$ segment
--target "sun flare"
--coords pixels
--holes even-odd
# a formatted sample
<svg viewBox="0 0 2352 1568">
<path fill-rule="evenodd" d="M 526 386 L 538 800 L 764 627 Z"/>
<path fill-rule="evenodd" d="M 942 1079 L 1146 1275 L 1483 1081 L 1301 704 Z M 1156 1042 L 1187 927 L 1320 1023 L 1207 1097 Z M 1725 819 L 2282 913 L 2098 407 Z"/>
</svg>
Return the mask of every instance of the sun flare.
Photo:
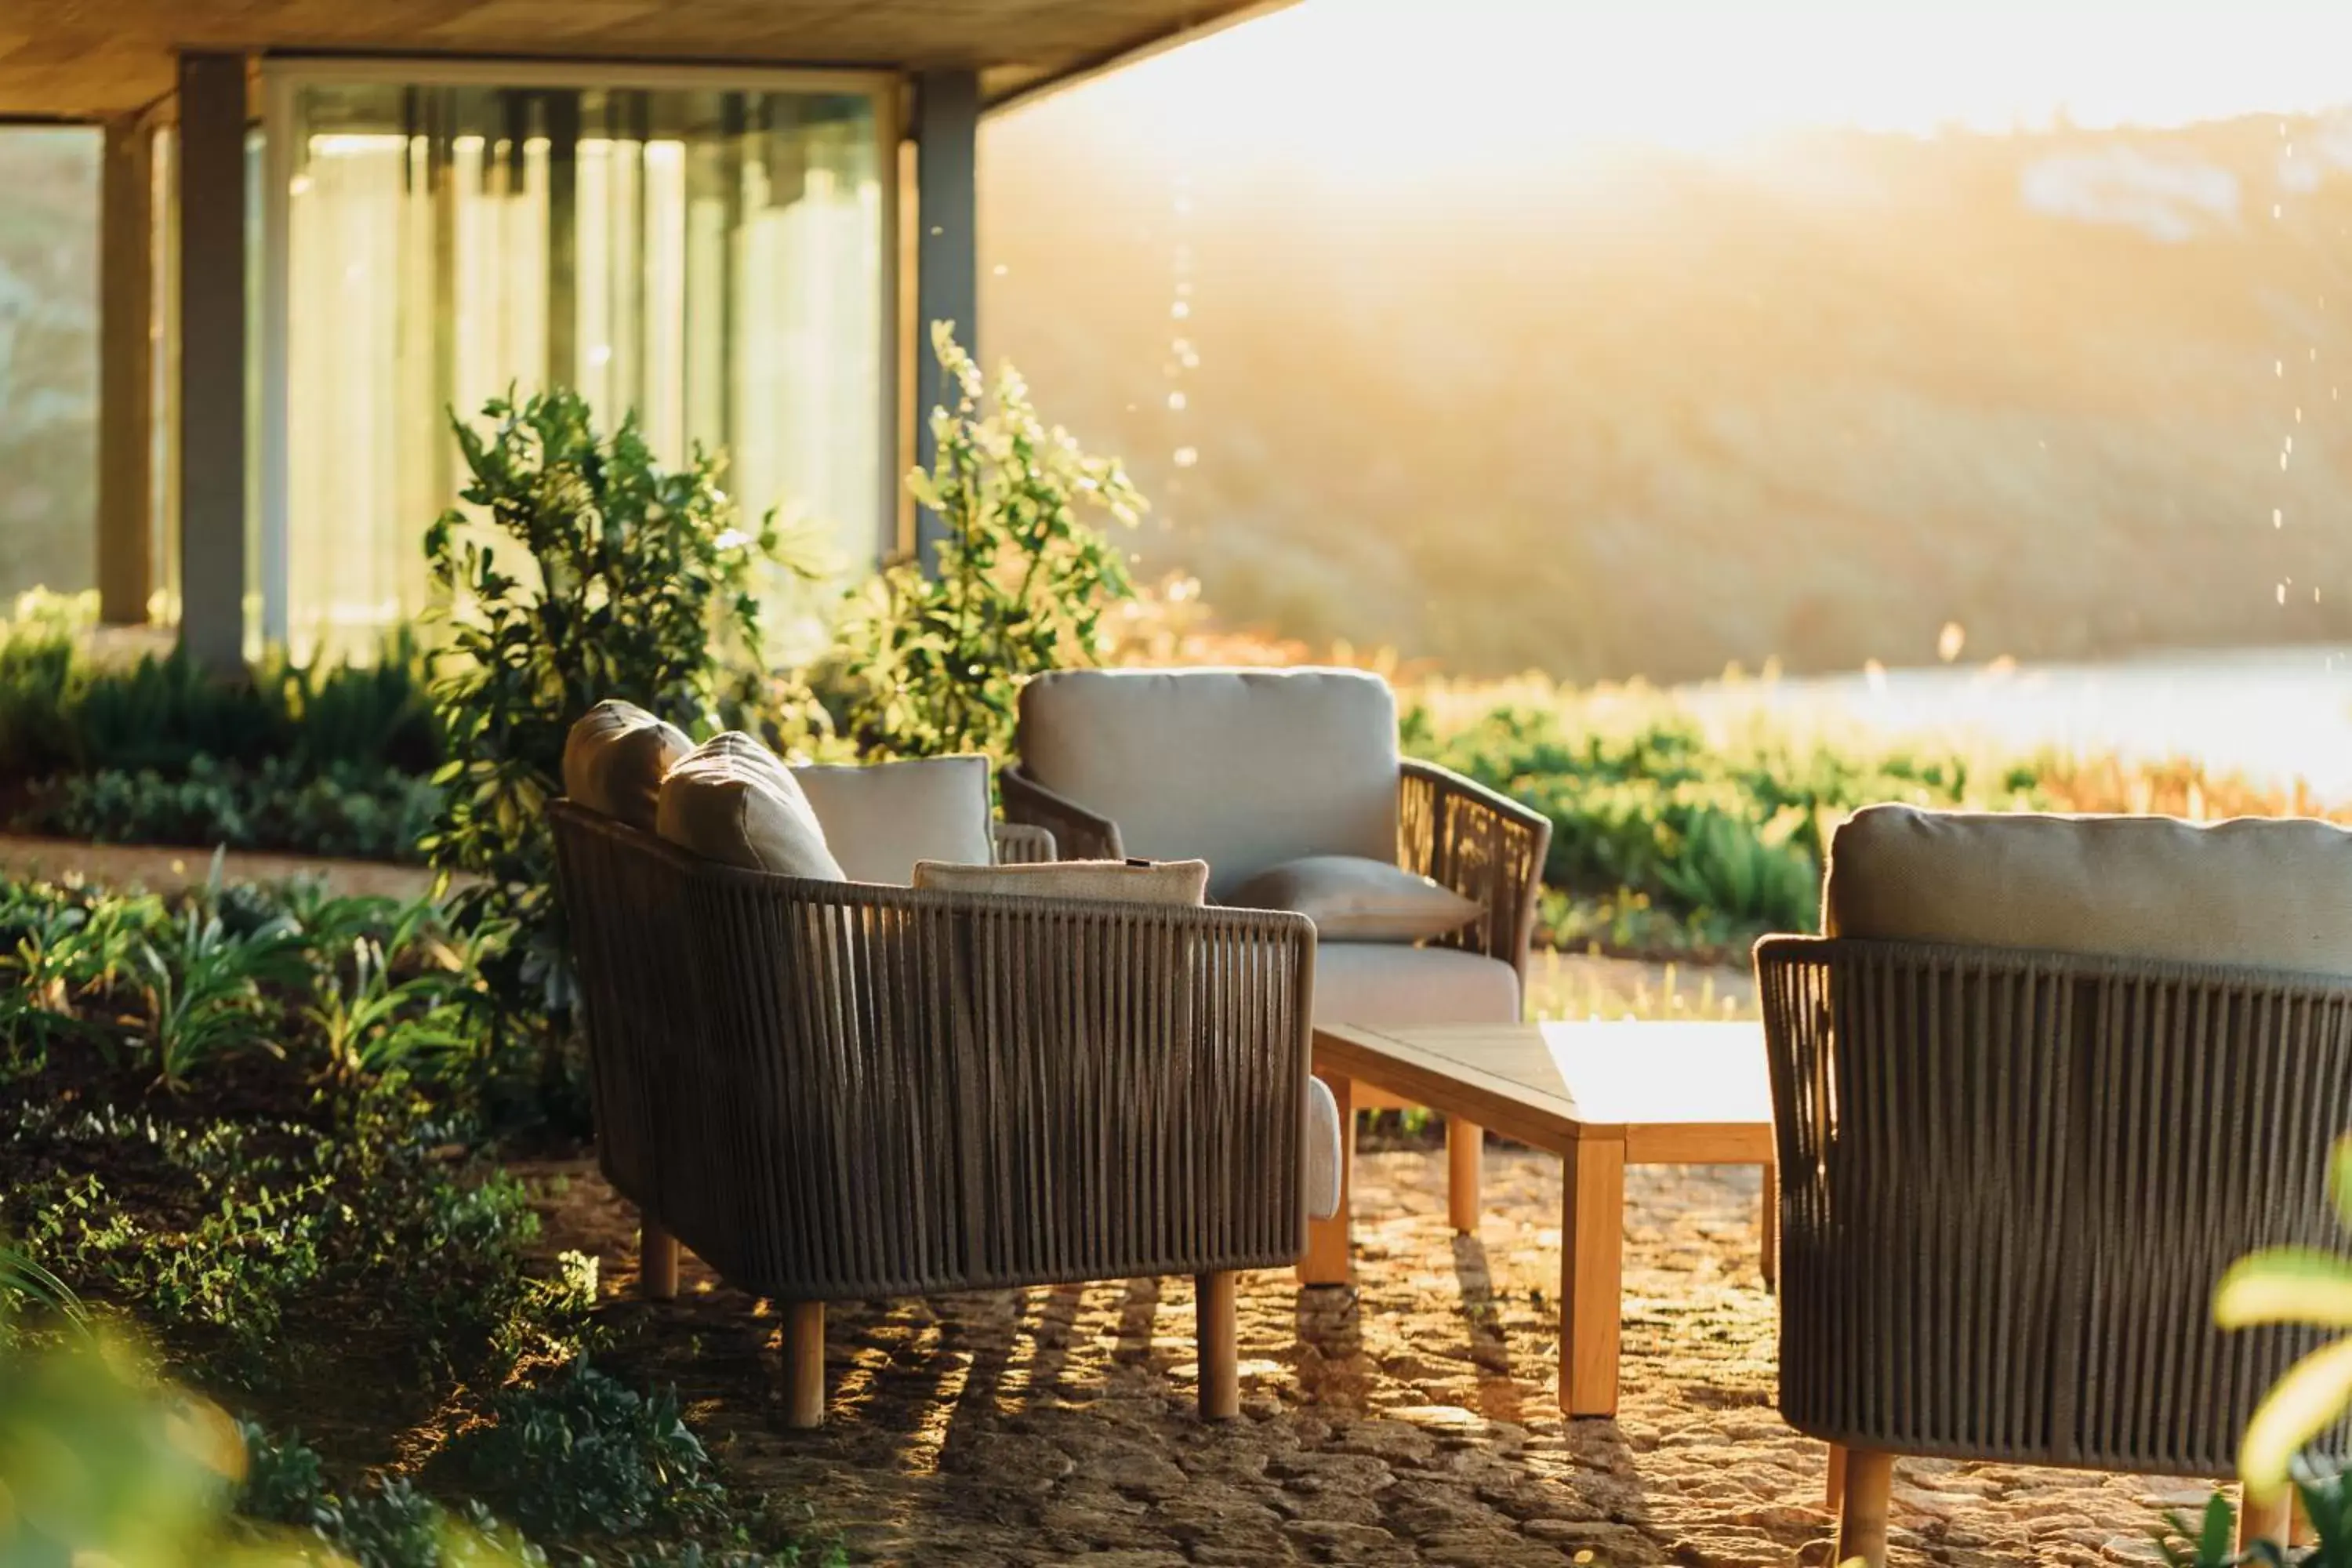
<svg viewBox="0 0 2352 1568">
<path fill-rule="evenodd" d="M 1341 177 L 1546 157 L 1616 143 L 1721 152 L 1774 132 L 1832 125 L 1925 134 L 1954 127 L 1992 132 L 2066 119 L 2083 126 L 2166 125 L 2245 113 L 2315 111 L 2352 97 L 2339 63 L 2352 52 L 2352 8 L 2280 0 L 2125 5 L 2110 0 L 1990 0 L 1979 5 L 1952 0 L 1649 0 L 1639 5 L 1543 0 L 1307 0 L 1123 73 L 1115 89 L 1124 110 L 1150 105 L 1206 152 L 1245 136 L 1257 153 Z"/>
</svg>

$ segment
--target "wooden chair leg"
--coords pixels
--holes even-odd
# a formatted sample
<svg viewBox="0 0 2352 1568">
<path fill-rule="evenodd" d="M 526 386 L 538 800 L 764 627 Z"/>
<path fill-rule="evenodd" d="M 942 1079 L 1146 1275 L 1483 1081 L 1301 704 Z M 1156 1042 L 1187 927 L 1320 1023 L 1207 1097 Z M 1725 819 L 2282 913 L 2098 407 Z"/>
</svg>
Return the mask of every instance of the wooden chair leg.
<svg viewBox="0 0 2352 1568">
<path fill-rule="evenodd" d="M 1351 1080 L 1326 1071 L 1318 1073 L 1335 1099 L 1340 1132 L 1339 1205 L 1331 1219 L 1309 1221 L 1307 1251 L 1298 1267 L 1299 1282 L 1306 1286 L 1345 1286 L 1349 1279 L 1351 1185 L 1356 1129 Z"/>
<path fill-rule="evenodd" d="M 650 1216 L 641 1215 L 640 1244 L 640 1288 L 646 1298 L 657 1301 L 673 1300 L 677 1293 L 679 1271 L 679 1250 L 677 1239 Z"/>
<path fill-rule="evenodd" d="M 1866 1568 L 1883 1568 L 1885 1563 L 1893 1459 L 1887 1453 L 1854 1448 L 1846 1453 L 1839 1529 L 1832 1561 L 1843 1565 L 1858 1559 Z"/>
<path fill-rule="evenodd" d="M 1847 1450 L 1842 1445 L 1829 1444 L 1827 1457 L 1825 1495 L 1825 1510 L 1833 1515 L 1841 1511 L 1845 1490 Z"/>
<path fill-rule="evenodd" d="M 1221 1271 L 1196 1276 L 1196 1329 L 1199 1373 L 1199 1409 L 1203 1420 L 1229 1420 L 1239 1415 L 1237 1277 L 1234 1271 Z"/>
<path fill-rule="evenodd" d="M 785 1426 L 795 1428 L 814 1428 L 823 1426 L 825 1404 L 824 1357 L 824 1310 L 822 1301 L 779 1302 L 782 1326 L 782 1337 L 784 1415 Z"/>
<path fill-rule="evenodd" d="M 1762 1280 L 1768 1290 L 1776 1290 L 1779 1279 L 1779 1219 L 1780 1195 L 1777 1163 L 1769 1161 L 1762 1166 L 1762 1186 L 1759 1220 L 1760 1242 L 1760 1270 Z"/>
<path fill-rule="evenodd" d="M 2266 1503 L 2242 1497 L 2238 1518 L 2236 1547 L 2243 1554 L 2255 1542 L 2266 1540 L 2284 1547 L 2289 1544 L 2293 1530 L 2294 1497 L 2291 1491 Z"/>
<path fill-rule="evenodd" d="M 1449 1177 L 1448 1185 L 1448 1210 L 1451 1226 L 1459 1234 L 1475 1235 L 1478 1229 L 1480 1211 L 1480 1189 L 1484 1129 L 1455 1117 L 1449 1117 L 1446 1129 Z"/>
</svg>

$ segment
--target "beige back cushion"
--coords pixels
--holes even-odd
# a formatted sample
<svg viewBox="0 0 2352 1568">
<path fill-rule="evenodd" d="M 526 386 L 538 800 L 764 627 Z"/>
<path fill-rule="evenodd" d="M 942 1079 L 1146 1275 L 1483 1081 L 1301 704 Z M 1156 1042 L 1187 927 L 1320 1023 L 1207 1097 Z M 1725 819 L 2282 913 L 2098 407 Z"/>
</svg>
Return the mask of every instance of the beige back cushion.
<svg viewBox="0 0 2352 1568">
<path fill-rule="evenodd" d="M 1211 896 L 1220 899 L 1270 866 L 1310 855 L 1349 855 L 1393 862 L 1397 853 L 1399 764 L 1396 707 L 1385 681 L 1363 671 L 1309 669 L 1063 671 L 1040 676 L 1022 689 L 1018 743 L 1024 767 L 1037 783 L 1118 824 L 1126 853 L 1157 859 L 1205 858 L 1211 865 Z"/>
<path fill-rule="evenodd" d="M 1824 931 L 1836 936 L 2048 950 L 2070 953 L 2241 965 L 2316 973 L 2352 974 L 2352 831 L 2308 819 L 2241 819 L 2201 826 L 2165 817 L 1937 813 L 1883 805 L 1859 812 L 1834 835 L 1824 899 Z"/>
<path fill-rule="evenodd" d="M 931 758 L 862 766 L 806 766 L 791 769 L 822 826 L 826 844 L 849 880 L 908 886 L 918 860 L 986 866 L 993 861 L 989 763 L 983 756 L 971 755 Z"/>
<path fill-rule="evenodd" d="M 567 732 L 562 764 L 564 793 L 574 803 L 650 832 L 654 829 L 658 792 L 666 773 L 693 749 L 685 733 L 634 704 L 608 699 L 591 709 Z"/>
<path fill-rule="evenodd" d="M 916 889 L 951 892 L 1198 907 L 1203 904 L 1210 867 L 1195 860 L 1141 864 L 1116 861 L 1069 861 L 992 867 L 920 862 L 914 868 L 913 885 Z"/>
<path fill-rule="evenodd" d="M 843 870 L 827 847 L 824 831 L 791 771 L 755 737 L 731 731 L 703 743 L 671 769 L 659 790 L 656 826 L 660 837 L 704 858 L 740 868 L 814 879 L 844 880 Z"/>
</svg>

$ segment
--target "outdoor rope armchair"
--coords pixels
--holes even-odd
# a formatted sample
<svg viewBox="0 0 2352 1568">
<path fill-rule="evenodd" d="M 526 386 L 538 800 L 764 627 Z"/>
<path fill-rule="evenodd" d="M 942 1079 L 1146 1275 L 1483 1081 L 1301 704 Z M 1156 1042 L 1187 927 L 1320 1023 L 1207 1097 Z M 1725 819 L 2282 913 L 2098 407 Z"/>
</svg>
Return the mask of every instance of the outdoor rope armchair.
<svg viewBox="0 0 2352 1568">
<path fill-rule="evenodd" d="M 731 1284 L 780 1304 L 789 1417 L 803 1425 L 822 1419 L 824 1301 L 1178 1273 L 1196 1276 L 1202 1310 L 1202 1411 L 1227 1416 L 1238 1408 L 1233 1271 L 1292 1264 L 1304 1248 L 1313 928 L 1303 917 L 1262 911 L 1009 897 L 791 878 L 716 865 L 591 810 L 553 804 L 561 887 L 583 994 L 601 1165 L 614 1187 Z M 999 844 L 1034 853 L 1045 840 L 1015 831 Z"/>
<path fill-rule="evenodd" d="M 2352 904 L 2336 882 L 2352 868 L 2352 836 L 2320 823 L 2193 825 L 2157 819 L 1967 816 L 1876 806 L 1841 828 L 1832 848 L 1824 938 L 1768 938 L 1755 951 L 1774 1103 L 1780 1194 L 1780 1411 L 1798 1429 L 1834 1444 L 1832 1486 L 1844 1510 L 1838 1557 L 1883 1562 L 1892 1457 L 1929 1456 L 2221 1479 L 2231 1474 L 2246 1419 L 2272 1383 L 2324 1336 L 2300 1326 L 2221 1331 L 2211 1323 L 2212 1291 L 2231 1261 L 2261 1247 L 2345 1247 L 2326 1189 L 2330 1144 L 2352 1127 Z M 2341 1426 L 2318 1446 L 2327 1457 L 2351 1452 Z"/>
</svg>

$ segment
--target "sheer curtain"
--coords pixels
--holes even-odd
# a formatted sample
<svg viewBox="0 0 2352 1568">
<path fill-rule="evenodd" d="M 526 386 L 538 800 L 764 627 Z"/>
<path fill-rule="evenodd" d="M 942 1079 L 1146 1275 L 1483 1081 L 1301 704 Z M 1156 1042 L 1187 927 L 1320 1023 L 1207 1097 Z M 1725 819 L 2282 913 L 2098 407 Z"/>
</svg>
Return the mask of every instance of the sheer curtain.
<svg viewBox="0 0 2352 1568">
<path fill-rule="evenodd" d="M 364 653 L 385 629 L 424 608 L 428 595 L 421 543 L 425 526 L 454 500 L 461 477 L 446 411 L 474 416 L 488 397 L 556 384 L 576 385 L 608 427 L 633 411 L 663 460 L 682 463 L 694 443 L 728 454 L 728 487 L 751 520 L 769 510 L 824 542 L 845 571 L 872 563 L 886 520 L 885 235 L 888 214 L 874 97 L 863 92 L 431 85 L 337 77 L 291 84 L 287 167 L 286 626 L 295 648 Z M 769 584 L 787 619 L 795 597 L 782 581 Z"/>
</svg>

